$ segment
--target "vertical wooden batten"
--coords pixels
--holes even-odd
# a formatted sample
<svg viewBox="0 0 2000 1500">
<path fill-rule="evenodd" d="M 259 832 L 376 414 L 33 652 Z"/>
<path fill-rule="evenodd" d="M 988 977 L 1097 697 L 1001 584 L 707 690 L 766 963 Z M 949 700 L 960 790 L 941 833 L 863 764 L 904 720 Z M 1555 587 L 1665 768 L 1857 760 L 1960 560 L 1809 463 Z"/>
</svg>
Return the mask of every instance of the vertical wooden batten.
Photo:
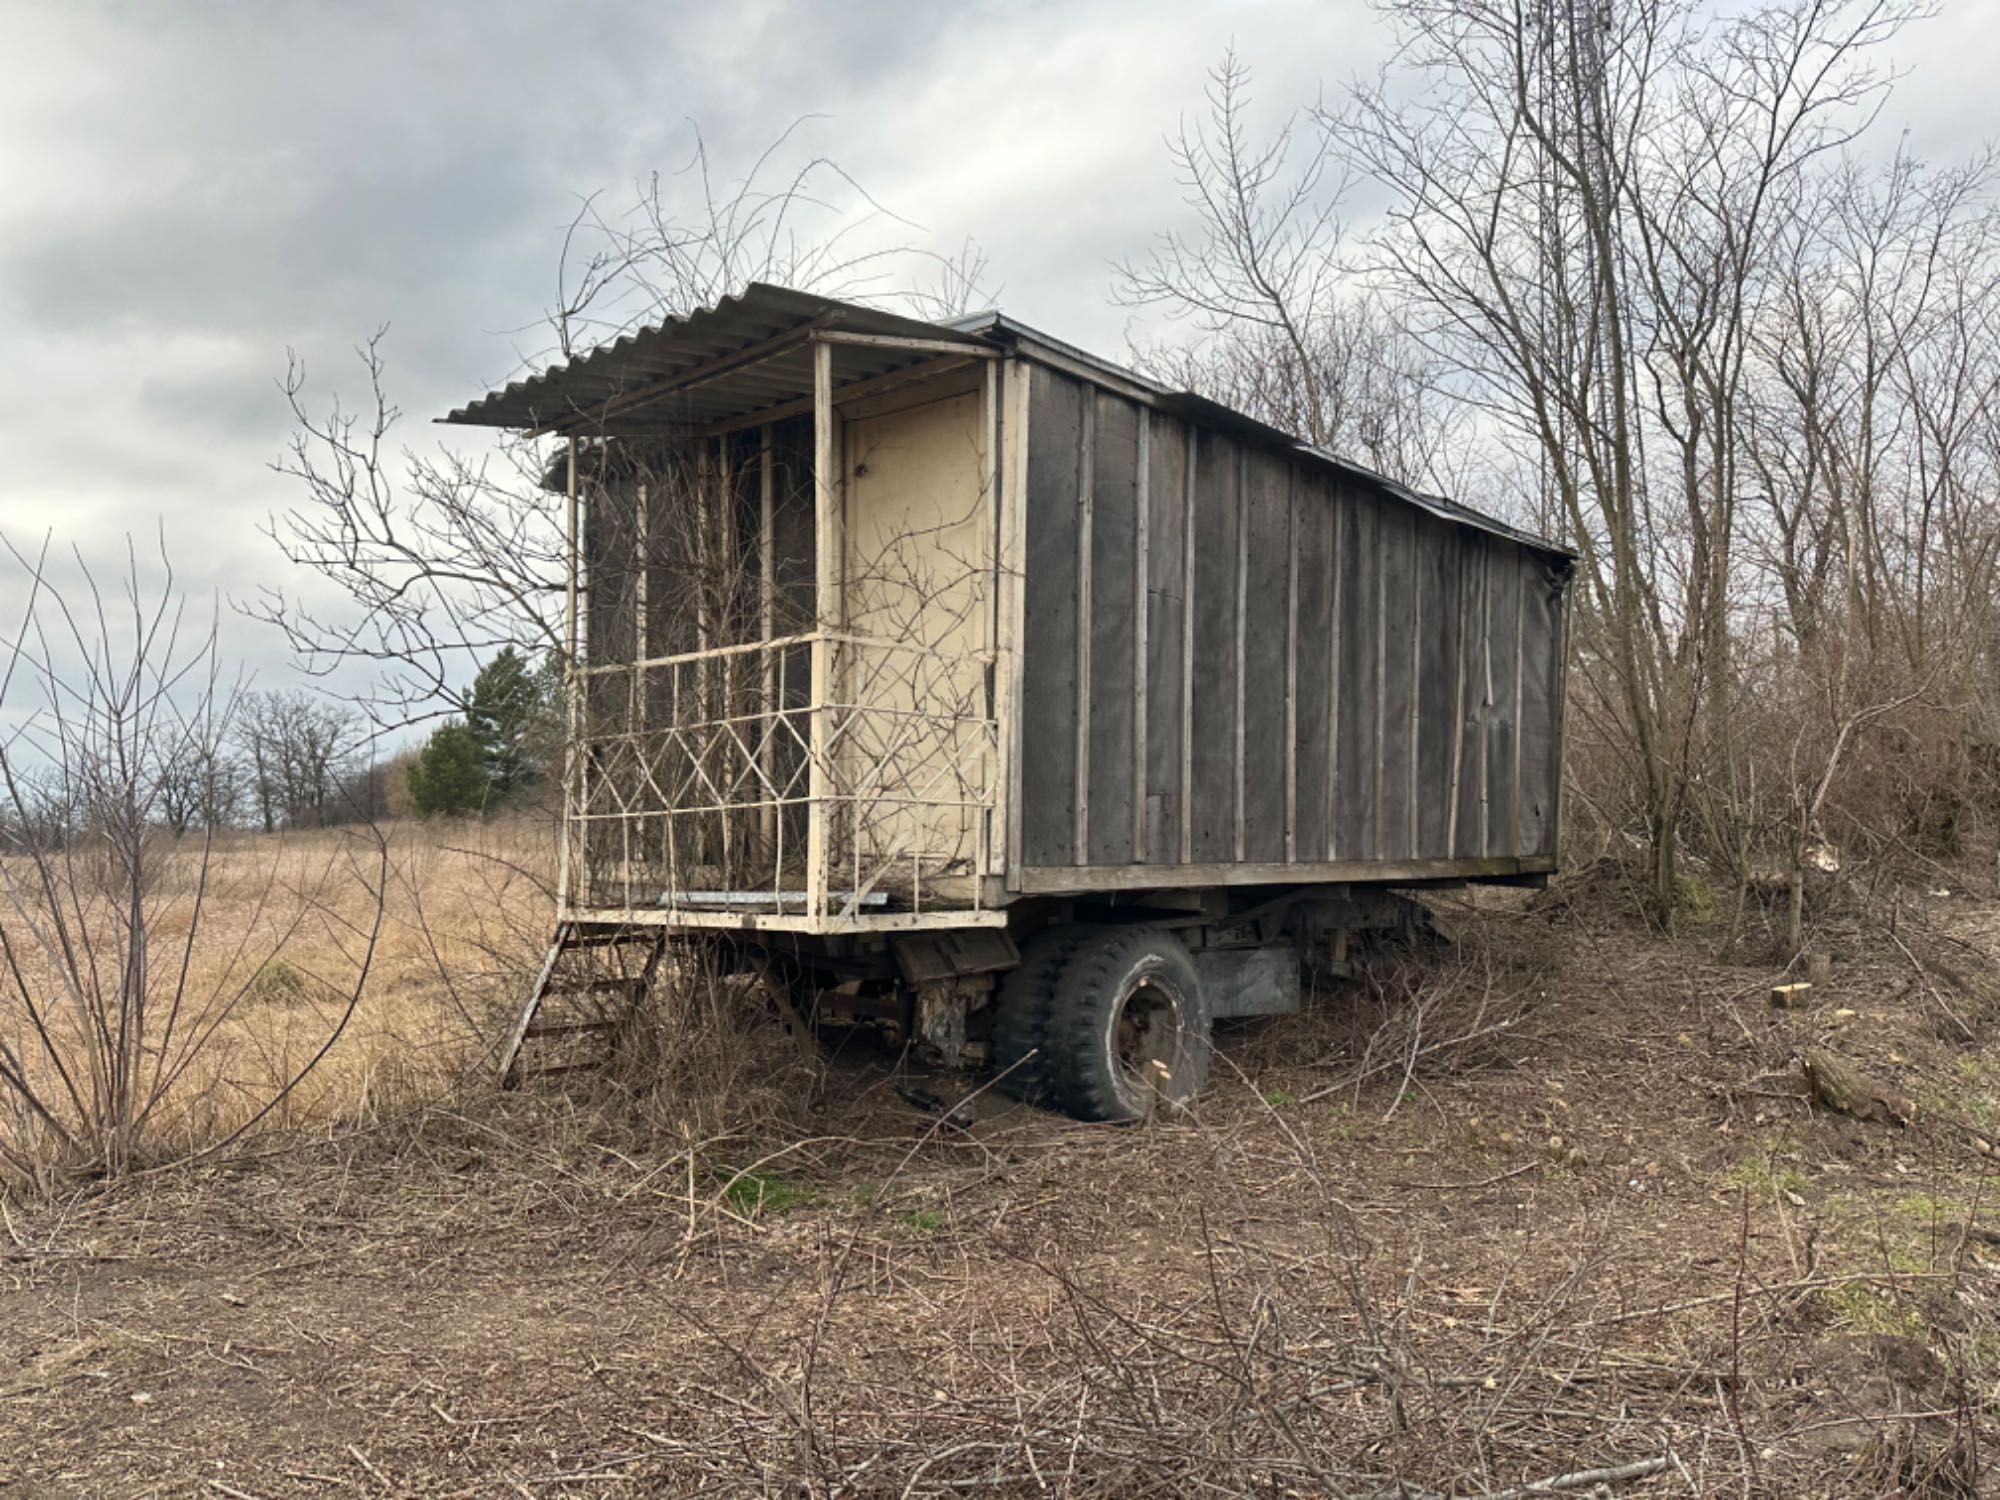
<svg viewBox="0 0 2000 1500">
<path fill-rule="evenodd" d="M 1375 699 L 1373 721 L 1374 748 L 1372 774 L 1373 780 L 1370 858 L 1384 859 L 1384 813 L 1387 785 L 1385 760 L 1387 642 L 1387 549 L 1382 527 L 1382 506 L 1379 500 L 1373 505 L 1371 534 L 1374 543 L 1376 574 L 1375 592 L 1376 618 L 1375 641 Z"/>
<path fill-rule="evenodd" d="M 1480 708 L 1479 718 L 1478 789 L 1478 839 L 1476 855 L 1483 858 L 1488 851 L 1490 834 L 1490 760 L 1488 719 L 1494 702 L 1491 639 L 1491 600 L 1492 544 L 1482 539 L 1478 546 L 1479 559 L 1480 658 L 1478 688 Z"/>
<path fill-rule="evenodd" d="M 1133 806 L 1131 863 L 1148 861 L 1147 824 L 1148 800 L 1148 672 L 1151 604 L 1150 587 L 1150 411 L 1142 406 L 1137 409 L 1134 542 L 1133 683 Z"/>
<path fill-rule="evenodd" d="M 984 534 L 989 553 L 984 574 L 989 594 L 985 616 L 985 646 L 990 662 L 986 672 L 984 706 L 996 729 L 992 761 L 982 756 L 982 792 L 1004 797 L 1007 756 L 999 735 L 1006 689 L 1002 572 L 1005 547 L 1001 506 L 1001 366 L 997 360 L 986 360 L 981 375 L 982 432 L 985 449 L 981 491 L 988 513 Z M 974 905 L 984 904 L 981 895 L 987 878 L 1004 873 L 1004 806 L 989 807 L 982 820 L 975 868 L 981 879 L 974 881 Z"/>
<path fill-rule="evenodd" d="M 764 423 L 759 430 L 759 638 L 767 643 L 776 638 L 775 482 L 772 423 Z M 761 664 L 760 705 L 764 720 L 760 726 L 759 765 L 765 784 L 760 794 L 767 804 L 761 818 L 765 857 L 772 861 L 774 884 L 780 877 L 777 854 L 777 826 L 780 815 L 774 790 L 776 783 L 777 656 L 769 647 L 760 652 Z"/>
<path fill-rule="evenodd" d="M 1465 654 L 1467 639 L 1467 612 L 1470 593 L 1462 560 L 1464 555 L 1464 539 L 1453 532 L 1452 544 L 1460 549 L 1461 563 L 1458 573 L 1458 593 L 1456 615 L 1456 666 L 1453 693 L 1453 714 L 1445 854 L 1455 856 L 1457 852 L 1459 821 L 1459 793 L 1463 766 L 1464 702 L 1467 673 Z"/>
<path fill-rule="evenodd" d="M 1554 788 L 1551 815 L 1548 853 L 1553 854 L 1559 849 L 1566 781 L 1564 759 L 1567 710 L 1567 680 L 1569 623 L 1572 606 L 1570 590 L 1559 582 L 1562 589 L 1554 615 L 1554 639 L 1552 647 L 1553 679 L 1551 690 L 1554 706 L 1554 726 L 1549 752 L 1553 759 Z"/>
<path fill-rule="evenodd" d="M 580 761 L 580 698 L 584 681 L 578 672 L 579 626 L 579 570 L 581 566 L 577 437 L 572 433 L 566 440 L 566 569 L 564 645 L 564 701 L 566 728 L 563 758 L 564 797 L 566 806 L 565 825 L 558 849 L 557 904 L 559 916 L 568 913 L 574 891 L 572 839 L 583 836 L 583 805 L 578 776 Z"/>
<path fill-rule="evenodd" d="M 1026 572 L 1029 420 L 1031 385 L 1029 366 L 1017 359 L 1006 363 L 1001 382 L 1001 439 L 1005 450 L 1000 469 L 1000 550 L 998 581 L 1003 596 L 999 615 L 1002 649 L 999 666 L 1004 686 L 1004 712 L 998 736 L 1003 764 L 999 785 L 1003 806 L 1005 889 L 1018 890 L 1025 861 L 1023 736 L 1026 612 Z"/>
<path fill-rule="evenodd" d="M 1425 602 L 1423 588 L 1424 568 L 1420 545 L 1424 528 L 1411 517 L 1411 546 L 1412 620 L 1409 666 L 1410 676 L 1409 740 L 1406 753 L 1408 794 L 1405 836 L 1405 853 L 1412 861 L 1419 855 L 1419 811 L 1421 804 L 1421 783 L 1420 778 L 1422 734 L 1421 702 L 1424 612 Z"/>
</svg>

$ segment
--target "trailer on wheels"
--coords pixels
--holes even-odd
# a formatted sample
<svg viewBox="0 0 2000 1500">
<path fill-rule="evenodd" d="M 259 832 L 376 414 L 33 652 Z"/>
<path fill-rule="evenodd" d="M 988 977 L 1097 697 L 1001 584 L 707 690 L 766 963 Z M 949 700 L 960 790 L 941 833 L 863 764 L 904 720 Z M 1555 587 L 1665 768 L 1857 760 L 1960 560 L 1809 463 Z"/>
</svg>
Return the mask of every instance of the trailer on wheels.
<svg viewBox="0 0 2000 1500">
<path fill-rule="evenodd" d="M 754 284 L 742 295 L 627 337 L 471 403 L 444 419 L 559 439 L 550 478 L 567 520 L 566 724 L 557 935 L 502 1063 L 512 1077 L 529 1041 L 613 1022 L 606 1010 L 563 1020 L 551 1003 L 575 954 L 632 954 L 576 988 L 628 1001 L 688 949 L 760 979 L 804 1016 L 870 1018 L 950 1061 L 989 1065 L 1005 1089 L 1087 1118 L 1130 1119 L 1201 1088 L 1212 1020 L 1295 1008 L 1305 972 L 1340 965 L 1352 933 L 1406 917 L 1390 892 L 1440 884 L 1542 881 L 1557 863 L 1569 552 L 1452 501 L 1421 494 L 1207 399 L 1161 386 L 995 313 L 935 324 L 794 290 Z"/>
</svg>

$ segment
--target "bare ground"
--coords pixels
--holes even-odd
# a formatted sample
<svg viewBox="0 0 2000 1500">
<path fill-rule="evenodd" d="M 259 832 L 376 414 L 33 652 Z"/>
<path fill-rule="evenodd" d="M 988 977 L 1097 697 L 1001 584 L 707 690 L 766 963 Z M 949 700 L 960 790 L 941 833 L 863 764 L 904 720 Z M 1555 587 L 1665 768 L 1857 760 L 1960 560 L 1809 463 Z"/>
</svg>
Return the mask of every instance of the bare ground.
<svg viewBox="0 0 2000 1500">
<path fill-rule="evenodd" d="M 1376 982 L 1223 1039 L 1216 1086 L 1195 1119 L 1126 1130 L 1083 1126 L 989 1100 L 963 1136 L 898 1099 L 892 1060 L 853 1050 L 815 1080 L 772 1033 L 735 1077 L 727 1125 L 659 1090 L 460 1096 L 306 1138 L 228 1168 L 165 1171 L 47 1205 L 10 1205 L 0 1229 L 0 1496 L 821 1494 L 1498 1495 L 1541 1480 L 1632 1494 L 1874 1495 L 1999 1493 L 2000 1283 L 1989 1134 L 2000 1096 L 1983 951 L 2000 936 L 2000 906 L 1962 896 L 1930 899 L 1891 940 L 1822 933 L 1837 966 L 1805 1011 L 1773 1011 L 1770 968 L 1714 964 L 1709 941 L 1668 943 L 1594 910 L 1588 896 L 1463 914 L 1457 951 L 1383 963 Z M 1836 1117 L 1808 1103 L 1795 1055 L 1830 1045 L 1917 1102 L 1910 1127 Z M 1905 942 L 1955 976 L 1913 983 Z"/>
</svg>

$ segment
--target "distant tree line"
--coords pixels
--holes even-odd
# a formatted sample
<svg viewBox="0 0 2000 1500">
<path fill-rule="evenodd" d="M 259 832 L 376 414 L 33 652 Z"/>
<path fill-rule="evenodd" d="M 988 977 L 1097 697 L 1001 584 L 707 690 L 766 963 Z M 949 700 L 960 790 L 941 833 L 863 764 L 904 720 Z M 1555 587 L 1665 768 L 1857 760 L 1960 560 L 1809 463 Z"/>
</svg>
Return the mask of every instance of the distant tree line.
<svg viewBox="0 0 2000 1500">
<path fill-rule="evenodd" d="M 534 668 L 511 647 L 498 654 L 472 681 L 466 714 L 442 724 L 421 746 L 380 757 L 368 718 L 348 704 L 301 688 L 248 691 L 217 707 L 214 733 L 156 737 L 137 779 L 151 823 L 175 837 L 208 830 L 280 831 L 332 827 L 402 815 L 432 816 L 483 813 L 519 805 L 543 791 L 560 741 L 554 710 L 560 675 L 552 668 Z M 41 770 L 26 766 L 17 773 L 22 792 L 18 805 L 0 813 L 0 842 L 42 849 L 61 849 L 93 825 L 91 791 L 57 765 Z"/>
</svg>

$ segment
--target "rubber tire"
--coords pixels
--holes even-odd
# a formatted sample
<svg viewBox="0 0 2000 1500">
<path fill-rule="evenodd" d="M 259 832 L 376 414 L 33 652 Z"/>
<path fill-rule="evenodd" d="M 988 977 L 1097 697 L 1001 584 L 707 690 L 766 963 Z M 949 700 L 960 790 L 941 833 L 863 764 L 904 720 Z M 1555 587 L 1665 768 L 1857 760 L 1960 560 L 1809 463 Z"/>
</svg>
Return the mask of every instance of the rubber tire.
<svg viewBox="0 0 2000 1500">
<path fill-rule="evenodd" d="M 1050 1065 L 1047 1031 L 1055 1002 L 1055 986 L 1064 964 L 1093 931 L 1087 926 L 1066 924 L 1044 929 L 1023 944 L 1021 963 L 1002 977 L 995 999 L 994 1017 L 990 1040 L 992 1065 L 999 1091 L 1024 1102 L 1037 1103 L 1049 1095 Z"/>
<path fill-rule="evenodd" d="M 1117 1058 L 1114 1031 L 1127 998 L 1144 983 L 1163 995 L 1175 1024 L 1168 1101 L 1180 1105 L 1192 1100 L 1205 1083 L 1209 1067 L 1211 1017 L 1195 966 L 1183 944 L 1170 931 L 1144 926 L 1095 928 L 1069 954 L 1054 985 L 1053 1008 L 1047 1031 L 1051 1076 L 1056 1103 L 1074 1118 L 1097 1121 L 1131 1121 L 1145 1118 L 1156 1106 L 1151 1088 L 1128 1072 Z"/>
</svg>

